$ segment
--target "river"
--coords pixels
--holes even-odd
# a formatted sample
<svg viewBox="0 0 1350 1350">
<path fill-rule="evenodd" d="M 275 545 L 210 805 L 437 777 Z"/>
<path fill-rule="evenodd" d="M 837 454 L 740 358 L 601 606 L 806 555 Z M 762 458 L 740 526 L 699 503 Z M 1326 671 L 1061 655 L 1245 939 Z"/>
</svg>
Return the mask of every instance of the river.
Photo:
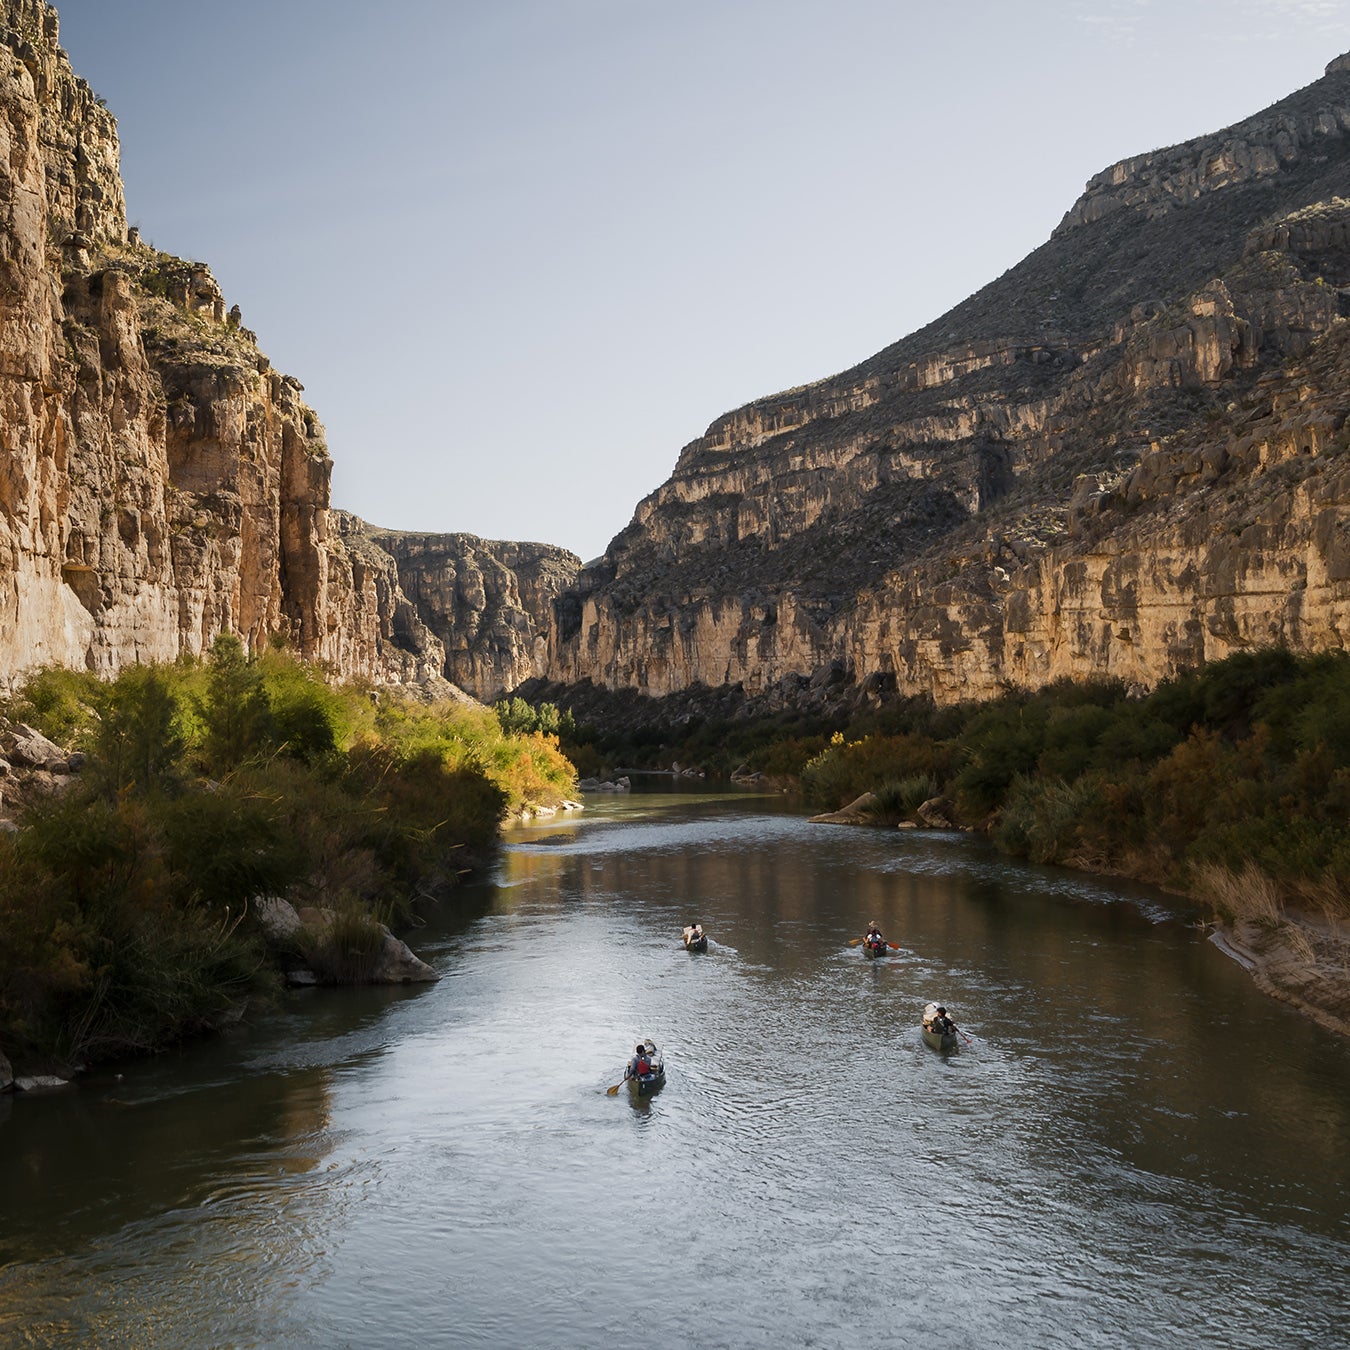
<svg viewBox="0 0 1350 1350">
<path fill-rule="evenodd" d="M 410 938 L 444 978 L 414 990 L 304 990 L 250 1025 L 176 1053 L 98 1073 L 61 1092 L 0 1101 L 0 1344 L 8 1346 L 261 1347 L 597 1347 L 637 1338 L 665 1347 L 1235 1347 L 1330 1350 L 1350 1342 L 1350 1045 L 1259 993 L 1174 901 L 1146 889 L 1007 862 L 972 836 L 815 826 L 773 796 L 647 794 L 593 801 L 580 818 L 509 830 L 498 868 Z M 642 1035 L 664 1050 L 669 1082 L 649 1100 L 606 1094 Z M 927 999 L 943 1001 L 971 1040 L 947 1056 L 923 1045 L 917 1021 Z M 900 949 L 874 961 L 847 944 L 873 919 Z M 697 918 L 713 940 L 706 955 L 685 953 L 678 933 Z"/>
</svg>

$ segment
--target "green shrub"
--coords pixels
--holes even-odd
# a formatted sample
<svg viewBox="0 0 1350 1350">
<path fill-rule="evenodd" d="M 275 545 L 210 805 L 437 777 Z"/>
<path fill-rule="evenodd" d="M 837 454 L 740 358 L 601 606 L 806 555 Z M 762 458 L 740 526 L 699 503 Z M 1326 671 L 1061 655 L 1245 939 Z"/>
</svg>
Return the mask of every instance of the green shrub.
<svg viewBox="0 0 1350 1350">
<path fill-rule="evenodd" d="M 371 979 L 384 942 L 384 930 L 380 921 L 358 902 L 347 900 L 329 911 L 331 920 L 317 933 L 307 928 L 300 932 L 300 946 L 307 964 L 322 983 L 361 983 Z"/>
<path fill-rule="evenodd" d="M 29 677 L 20 690 L 13 712 L 16 719 L 33 725 L 59 746 L 86 748 L 97 721 L 96 711 L 101 684 L 90 672 L 80 672 L 51 667 L 38 672 Z"/>
<path fill-rule="evenodd" d="M 387 918 L 408 915 L 417 897 L 439 896 L 490 854 L 505 809 L 561 800 L 576 779 L 554 736 L 537 730 L 507 734 L 494 712 L 476 705 L 427 705 L 383 695 L 378 713 L 366 689 L 329 687 L 306 665 L 273 648 L 250 660 L 236 638 L 218 638 L 207 661 L 128 669 L 106 684 L 54 672 L 30 679 L 19 704 L 53 736 L 88 744 L 88 771 L 74 788 L 33 808 L 16 837 L 0 835 L 0 1042 L 13 1057 L 69 1060 L 149 1050 L 216 1024 L 241 998 L 277 985 L 254 901 L 274 895 L 338 910 L 338 940 L 324 967 L 333 979 L 359 976 Z"/>
<path fill-rule="evenodd" d="M 169 667 L 135 666 L 123 672 L 115 681 L 99 688 L 95 704 L 97 720 L 93 735 L 89 778 L 108 795 L 130 792 L 149 793 L 170 789 L 179 781 L 187 742 L 180 692 Z"/>
</svg>

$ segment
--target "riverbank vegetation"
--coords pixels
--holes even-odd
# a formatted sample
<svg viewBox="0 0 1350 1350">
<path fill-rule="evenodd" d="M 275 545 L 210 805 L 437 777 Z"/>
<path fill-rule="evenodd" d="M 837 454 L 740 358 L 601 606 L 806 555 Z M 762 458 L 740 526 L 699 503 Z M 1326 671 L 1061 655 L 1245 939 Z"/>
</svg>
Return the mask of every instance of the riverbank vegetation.
<svg viewBox="0 0 1350 1350">
<path fill-rule="evenodd" d="M 249 996 L 278 987 L 278 952 L 258 918 L 258 900 L 274 896 L 334 910 L 339 966 L 371 940 L 371 917 L 396 925 L 419 900 L 440 898 L 490 853 L 503 815 L 530 805 L 555 805 L 574 789 L 575 774 L 553 736 L 539 730 L 507 731 L 490 708 L 331 686 L 282 650 L 247 659 L 237 639 L 221 637 L 206 661 L 132 667 L 110 682 L 55 668 L 37 674 L 1 712 L 13 723 L 26 723 L 84 759 L 78 775 L 38 775 L 0 842 L 0 1045 L 15 1063 L 71 1065 L 156 1048 L 226 1020 Z M 13 777 L 4 784 L 7 815 L 16 795 Z"/>
<path fill-rule="evenodd" d="M 991 702 L 938 707 L 926 699 L 901 700 L 833 719 L 801 713 L 723 723 L 690 719 L 679 732 L 649 730 L 630 744 L 581 728 L 563 741 L 570 754 L 639 767 L 675 758 L 726 775 L 736 768 L 800 790 L 809 806 L 832 812 L 871 792 L 878 824 L 915 820 L 920 807 L 937 799 L 941 813 L 955 824 L 984 830 L 1005 852 L 1025 859 L 1132 877 L 1194 894 L 1234 921 L 1244 906 L 1268 907 L 1269 896 L 1341 919 L 1350 915 L 1350 657 L 1339 650 L 1305 658 L 1274 649 L 1240 654 L 1177 677 L 1142 697 L 1113 680 L 1059 683 L 1038 691 L 1011 691 Z"/>
</svg>

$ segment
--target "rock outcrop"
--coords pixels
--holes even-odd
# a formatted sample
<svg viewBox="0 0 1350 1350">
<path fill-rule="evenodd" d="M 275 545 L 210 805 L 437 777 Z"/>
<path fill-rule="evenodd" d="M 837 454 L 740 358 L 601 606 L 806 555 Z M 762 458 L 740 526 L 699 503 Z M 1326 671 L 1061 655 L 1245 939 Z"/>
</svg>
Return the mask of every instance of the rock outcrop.
<svg viewBox="0 0 1350 1350">
<path fill-rule="evenodd" d="M 1350 61 L 1340 59 L 1320 81 L 1231 130 L 1121 163 L 1096 178 L 1047 244 L 947 315 L 848 372 L 730 412 L 681 452 L 671 478 L 638 506 L 632 522 L 556 604 L 549 659 L 552 689 L 586 682 L 655 695 L 738 686 L 751 698 L 810 698 L 826 670 L 852 684 L 958 700 L 1100 672 L 1148 686 L 1187 665 L 1272 641 L 1305 650 L 1346 644 L 1350 582 L 1345 566 L 1350 256 Z"/>
<path fill-rule="evenodd" d="M 482 699 L 490 701 L 526 682 L 547 675 L 548 633 L 554 601 L 573 584 L 582 564 L 578 556 L 549 544 L 488 541 L 468 534 L 422 534 L 379 529 L 354 521 L 343 529 L 349 539 L 355 531 L 393 560 L 398 582 L 416 616 L 435 636 L 445 651 L 444 677 Z"/>
<path fill-rule="evenodd" d="M 405 622 L 395 568 L 348 547 L 329 510 L 330 463 L 321 426 L 296 380 L 272 370 L 236 307 L 228 307 L 207 267 L 150 249 L 126 223 L 115 122 L 61 51 L 56 12 L 40 0 L 0 0 L 0 530 L 0 687 L 49 662 L 110 672 L 133 662 L 202 652 L 221 631 L 238 634 L 251 649 L 279 634 L 299 653 L 351 676 L 405 682 L 444 675 L 445 654 L 427 628 Z"/>
</svg>

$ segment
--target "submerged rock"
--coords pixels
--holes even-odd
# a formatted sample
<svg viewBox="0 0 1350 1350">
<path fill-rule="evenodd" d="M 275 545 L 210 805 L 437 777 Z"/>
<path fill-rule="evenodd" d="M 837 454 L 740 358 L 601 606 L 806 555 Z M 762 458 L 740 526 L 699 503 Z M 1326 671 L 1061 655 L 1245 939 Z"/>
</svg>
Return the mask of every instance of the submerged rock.
<svg viewBox="0 0 1350 1350">
<path fill-rule="evenodd" d="M 69 1086 L 72 1080 L 54 1075 L 38 1075 L 17 1078 L 13 1079 L 13 1086 L 16 1091 L 23 1092 L 30 1092 L 46 1090 L 52 1090 Z"/>
</svg>

